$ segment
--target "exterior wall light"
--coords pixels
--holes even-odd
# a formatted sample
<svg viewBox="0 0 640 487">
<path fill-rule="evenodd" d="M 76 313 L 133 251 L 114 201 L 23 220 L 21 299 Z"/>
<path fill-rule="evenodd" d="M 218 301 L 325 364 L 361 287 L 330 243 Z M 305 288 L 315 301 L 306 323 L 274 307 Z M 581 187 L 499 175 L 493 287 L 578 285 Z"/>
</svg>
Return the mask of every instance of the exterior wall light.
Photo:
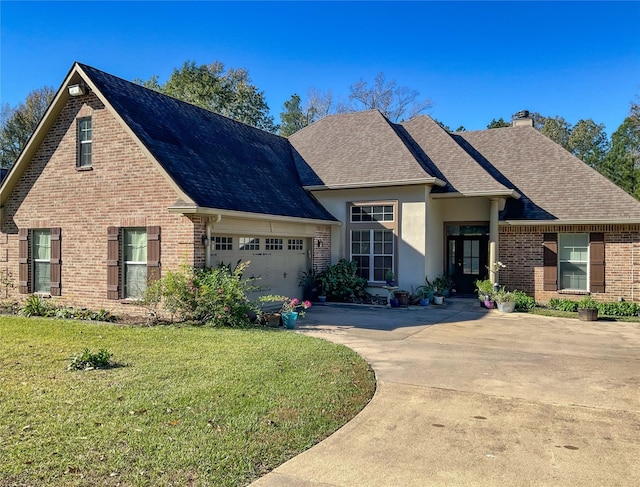
<svg viewBox="0 0 640 487">
<path fill-rule="evenodd" d="M 74 84 L 76 85 L 71 85 L 68 87 L 68 91 L 70 96 L 76 97 L 84 95 L 86 91 L 85 87 L 81 84 Z"/>
</svg>

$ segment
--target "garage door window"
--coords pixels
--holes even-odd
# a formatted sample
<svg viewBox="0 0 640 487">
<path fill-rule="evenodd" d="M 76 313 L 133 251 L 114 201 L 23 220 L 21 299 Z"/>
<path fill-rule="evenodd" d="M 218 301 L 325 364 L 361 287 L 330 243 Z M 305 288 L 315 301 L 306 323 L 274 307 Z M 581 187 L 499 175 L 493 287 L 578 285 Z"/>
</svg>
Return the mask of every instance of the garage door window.
<svg viewBox="0 0 640 487">
<path fill-rule="evenodd" d="M 260 250 L 260 238 L 244 237 L 239 237 L 239 250 L 249 251 L 256 250 Z"/>
<path fill-rule="evenodd" d="M 288 250 L 303 250 L 303 240 L 301 239 L 288 239 Z"/>
<path fill-rule="evenodd" d="M 265 239 L 265 250 L 283 250 L 283 239 L 279 238 L 269 238 Z"/>
<path fill-rule="evenodd" d="M 220 250 L 233 250 L 233 243 L 232 245 L 233 238 L 231 237 L 217 236 L 214 238 L 215 246 L 215 250 L 219 251 Z"/>
</svg>

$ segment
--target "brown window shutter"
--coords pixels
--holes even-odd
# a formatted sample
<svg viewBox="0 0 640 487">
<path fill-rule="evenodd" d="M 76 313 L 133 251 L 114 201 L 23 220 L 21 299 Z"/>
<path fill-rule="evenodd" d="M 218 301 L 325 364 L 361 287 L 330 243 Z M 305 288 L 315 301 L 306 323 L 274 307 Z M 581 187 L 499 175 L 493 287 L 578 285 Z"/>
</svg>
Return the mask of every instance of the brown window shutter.
<svg viewBox="0 0 640 487">
<path fill-rule="evenodd" d="M 589 251 L 590 259 L 590 291 L 594 293 L 605 293 L 605 250 L 604 233 L 590 233 L 590 247 Z"/>
<path fill-rule="evenodd" d="M 51 228 L 50 231 L 51 251 L 50 258 L 50 294 L 53 296 L 61 296 L 61 228 Z"/>
<path fill-rule="evenodd" d="M 161 226 L 149 226 L 147 229 L 147 278 L 149 282 L 160 278 L 160 234 Z"/>
<path fill-rule="evenodd" d="M 120 254 L 120 227 L 108 227 L 107 260 L 107 299 L 120 299 L 120 268 L 119 264 Z"/>
<path fill-rule="evenodd" d="M 18 284 L 20 293 L 30 293 L 29 278 L 29 229 L 19 229 L 18 235 L 19 237 L 19 271 Z"/>
<path fill-rule="evenodd" d="M 555 291 L 558 287 L 557 283 L 558 271 L 558 259 L 557 255 L 558 251 L 558 238 L 556 233 L 543 233 L 543 290 L 548 291 Z"/>
</svg>

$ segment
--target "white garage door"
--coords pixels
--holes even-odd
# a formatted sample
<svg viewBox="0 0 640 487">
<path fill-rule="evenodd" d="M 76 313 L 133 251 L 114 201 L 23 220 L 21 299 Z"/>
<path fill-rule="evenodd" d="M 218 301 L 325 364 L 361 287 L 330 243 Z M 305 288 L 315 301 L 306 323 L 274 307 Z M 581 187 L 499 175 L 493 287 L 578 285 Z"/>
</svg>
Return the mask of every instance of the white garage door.
<svg viewBox="0 0 640 487">
<path fill-rule="evenodd" d="M 302 237 L 257 237 L 238 235 L 213 235 L 212 240 L 211 261 L 214 266 L 221 262 L 226 265 L 231 264 L 233 269 L 238 261 L 252 261 L 245 273 L 245 277 L 254 277 L 259 278 L 255 283 L 264 288 L 258 294 L 274 294 L 302 298 L 302 288 L 298 286 L 302 272 L 308 270 L 311 260 L 308 254 L 310 250 L 310 239 Z"/>
</svg>

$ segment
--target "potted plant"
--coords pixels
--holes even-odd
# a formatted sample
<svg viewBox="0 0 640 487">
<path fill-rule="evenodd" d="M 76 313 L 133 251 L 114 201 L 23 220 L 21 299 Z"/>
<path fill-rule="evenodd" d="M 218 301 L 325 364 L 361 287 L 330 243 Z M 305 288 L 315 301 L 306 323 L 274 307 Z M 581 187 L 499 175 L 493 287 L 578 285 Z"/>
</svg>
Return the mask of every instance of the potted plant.
<svg viewBox="0 0 640 487">
<path fill-rule="evenodd" d="M 514 312 L 517 298 L 514 292 L 506 291 L 505 286 L 501 286 L 497 292 L 494 292 L 493 297 L 497 305 L 499 311 L 506 313 Z"/>
<path fill-rule="evenodd" d="M 433 286 L 427 279 L 425 284 L 417 288 L 413 294 L 413 302 L 422 306 L 428 306 L 433 298 L 434 292 Z"/>
<path fill-rule="evenodd" d="M 298 285 L 303 288 L 303 299 L 311 301 L 316 301 L 319 294 L 317 274 L 313 268 L 309 268 L 307 272 L 302 272 Z"/>
<path fill-rule="evenodd" d="M 409 294 L 407 291 L 403 290 L 396 290 L 398 291 L 394 291 L 394 296 L 398 301 L 398 306 L 403 307 L 408 307 L 409 305 Z"/>
<path fill-rule="evenodd" d="M 598 316 L 598 311 L 597 302 L 589 295 L 588 295 L 578 302 L 578 319 L 582 321 L 596 321 Z"/>
<path fill-rule="evenodd" d="M 267 295 L 259 297 L 259 301 L 263 303 L 282 302 L 278 312 L 262 313 L 261 321 L 268 326 L 279 326 L 280 322 L 287 328 L 292 329 L 296 327 L 297 319 L 304 317 L 306 309 L 311 308 L 311 303 L 307 300 L 301 301 L 297 298 L 293 298 L 277 295 Z M 275 325 L 277 320 L 278 325 Z"/>
<path fill-rule="evenodd" d="M 390 269 L 388 269 L 385 273 L 385 275 L 386 285 L 392 287 L 395 285 L 395 277 L 394 272 Z"/>
<path fill-rule="evenodd" d="M 491 310 L 494 306 L 493 298 L 492 297 L 494 293 L 494 288 L 493 284 L 490 279 L 485 279 L 483 280 L 478 280 L 475 282 L 477 295 L 479 300 L 483 306 Z"/>
</svg>

